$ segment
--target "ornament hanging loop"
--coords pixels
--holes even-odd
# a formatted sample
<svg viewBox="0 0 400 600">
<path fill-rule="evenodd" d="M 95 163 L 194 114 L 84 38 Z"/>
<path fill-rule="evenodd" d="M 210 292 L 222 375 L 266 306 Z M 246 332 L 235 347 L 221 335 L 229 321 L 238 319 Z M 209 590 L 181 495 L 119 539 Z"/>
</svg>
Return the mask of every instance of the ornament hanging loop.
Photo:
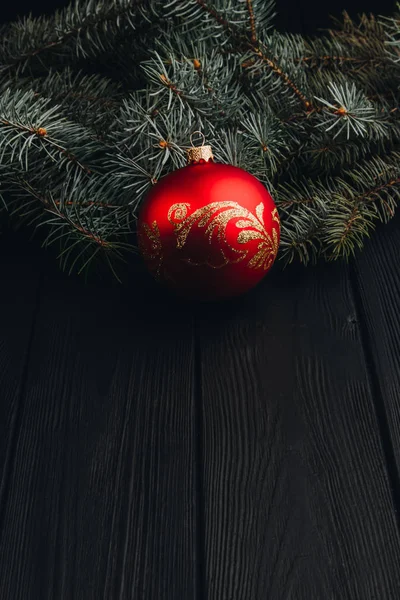
<svg viewBox="0 0 400 600">
<path fill-rule="evenodd" d="M 190 136 L 190 140 L 192 147 L 196 147 L 194 145 L 193 139 L 194 135 L 199 134 L 197 135 L 201 136 L 202 140 L 201 146 L 204 146 L 205 144 L 205 137 L 203 133 L 201 131 L 197 130 L 198 131 L 194 131 Z"/>
<path fill-rule="evenodd" d="M 212 151 L 212 147 L 209 145 L 205 145 L 205 138 L 204 134 L 200 131 L 196 131 L 191 134 L 190 139 L 192 146 L 186 150 L 188 157 L 188 164 L 200 164 L 211 161 L 212 162 L 214 158 Z M 202 146 L 194 146 L 193 138 L 196 133 L 202 137 Z"/>
</svg>

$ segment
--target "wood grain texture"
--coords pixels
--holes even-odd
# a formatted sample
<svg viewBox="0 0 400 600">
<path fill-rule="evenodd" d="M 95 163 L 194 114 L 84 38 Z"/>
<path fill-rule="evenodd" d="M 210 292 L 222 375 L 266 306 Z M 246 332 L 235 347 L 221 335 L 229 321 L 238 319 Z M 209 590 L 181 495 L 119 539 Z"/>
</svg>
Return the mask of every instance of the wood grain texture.
<svg viewBox="0 0 400 600">
<path fill-rule="evenodd" d="M 26 244 L 21 244 L 21 237 L 4 233 L 0 239 L 0 271 L 2 282 L 2 290 L 0 304 L 0 459 L 0 528 L 4 516 L 1 509 L 5 502 L 8 489 L 8 483 L 14 458 L 15 444 L 23 392 L 23 381 L 29 360 L 31 342 L 38 302 L 38 294 L 40 278 L 40 266 L 35 252 L 26 252 Z"/>
<path fill-rule="evenodd" d="M 353 600 L 392 599 L 400 597 L 400 544 L 380 434 L 347 269 L 343 264 L 324 265 L 314 268 L 293 267 L 282 273 L 276 270 L 250 295 L 231 304 L 204 308 L 197 327 L 201 351 L 203 472 L 202 477 L 205 530 L 205 597 L 209 600 Z"/>
<path fill-rule="evenodd" d="M 136 290 L 106 285 L 86 286 L 81 281 L 66 277 L 47 266 L 25 387 L 0 540 L 0 598 L 7 600 L 120 599 L 179 599 L 195 597 L 196 575 L 196 532 L 195 469 L 192 317 L 153 292 L 138 302 Z M 8 327 L 18 327 L 17 316 Z"/>
<path fill-rule="evenodd" d="M 373 238 L 367 243 L 363 253 L 359 255 L 354 264 L 354 284 L 359 296 L 359 310 L 365 323 L 364 334 L 364 344 L 368 353 L 370 377 L 375 393 L 378 415 L 380 420 L 382 441 L 386 454 L 392 477 L 392 487 L 394 498 L 400 508 L 400 482 L 399 478 L 400 468 L 400 272 L 399 268 L 400 248 L 400 213 L 388 225 L 379 227 Z"/>
</svg>

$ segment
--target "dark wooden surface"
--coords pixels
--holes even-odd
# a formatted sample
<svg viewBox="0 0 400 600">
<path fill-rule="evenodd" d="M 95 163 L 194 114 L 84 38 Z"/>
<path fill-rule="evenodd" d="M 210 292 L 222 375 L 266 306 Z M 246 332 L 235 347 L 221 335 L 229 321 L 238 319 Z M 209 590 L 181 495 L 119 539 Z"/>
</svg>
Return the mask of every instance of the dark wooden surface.
<svg viewBox="0 0 400 600">
<path fill-rule="evenodd" d="M 397 600 L 400 596 L 400 544 L 398 514 L 400 503 L 400 334 L 399 297 L 400 217 L 381 227 L 355 261 L 304 268 L 298 264 L 284 271 L 278 267 L 249 295 L 223 304 L 189 305 L 148 288 L 91 283 L 59 273 L 53 258 L 20 234 L 7 234 L 0 240 L 0 270 L 2 277 L 0 324 L 0 600 L 135 599 L 152 600 Z"/>
<path fill-rule="evenodd" d="M 2 397 L 0 407 L 2 484 L 1 488 L 0 599 L 89 598 L 193 598 L 196 582 L 196 541 L 197 529 L 196 462 L 193 320 L 171 305 L 165 312 L 157 297 L 142 297 L 133 289 L 91 286 L 59 274 L 40 251 L 30 256 L 30 246 L 17 247 L 17 240 L 11 238 L 2 242 L 0 263 L 3 276 L 3 290 L 0 317 L 0 354 Z"/>
</svg>

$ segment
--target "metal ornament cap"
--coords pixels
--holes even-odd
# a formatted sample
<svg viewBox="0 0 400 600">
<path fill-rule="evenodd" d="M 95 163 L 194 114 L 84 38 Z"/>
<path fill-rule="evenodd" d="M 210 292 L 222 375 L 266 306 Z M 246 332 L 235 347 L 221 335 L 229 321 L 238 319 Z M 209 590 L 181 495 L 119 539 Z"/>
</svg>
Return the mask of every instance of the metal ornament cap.
<svg viewBox="0 0 400 600">
<path fill-rule="evenodd" d="M 196 131 L 191 135 L 190 139 L 192 146 L 186 150 L 188 158 L 188 163 L 191 164 L 213 161 L 214 159 L 211 145 L 205 145 L 205 136 L 200 131 Z M 196 133 L 202 136 L 203 142 L 201 146 L 194 146 L 192 138 Z"/>
</svg>

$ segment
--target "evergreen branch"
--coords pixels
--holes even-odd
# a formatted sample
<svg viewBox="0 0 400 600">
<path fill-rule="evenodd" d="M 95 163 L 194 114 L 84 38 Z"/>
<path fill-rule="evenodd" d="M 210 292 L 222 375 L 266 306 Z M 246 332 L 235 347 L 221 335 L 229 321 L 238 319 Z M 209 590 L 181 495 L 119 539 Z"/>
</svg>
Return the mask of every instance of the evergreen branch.
<svg viewBox="0 0 400 600">
<path fill-rule="evenodd" d="M 312 103 L 308 100 L 306 96 L 296 85 L 290 78 L 281 68 L 276 61 L 269 58 L 260 48 L 261 44 L 255 44 L 251 43 L 250 48 L 254 53 L 256 55 L 283 81 L 286 86 L 288 86 L 303 104 L 306 110 L 309 111 L 312 109 Z"/>
<path fill-rule="evenodd" d="M 385 115 L 379 115 L 373 105 L 355 85 L 339 86 L 335 84 L 331 84 L 328 88 L 334 99 L 335 104 L 322 98 L 316 98 L 330 110 L 326 113 L 327 121 L 324 120 L 316 126 L 325 127 L 327 132 L 336 127 L 337 129 L 335 137 L 339 136 L 346 129 L 347 139 L 351 138 L 349 133 L 354 132 L 357 136 L 366 134 L 368 130 L 372 131 L 379 136 L 383 136 L 386 131 Z"/>
<path fill-rule="evenodd" d="M 347 244 L 348 239 L 355 229 L 356 234 L 360 233 L 358 227 L 361 220 L 362 223 L 362 217 L 360 213 L 359 207 L 356 203 L 351 211 L 349 216 L 344 223 L 344 228 L 343 232 L 340 237 L 338 242 L 334 245 L 333 250 L 334 254 L 339 255 L 344 253 L 347 258 L 350 253 L 350 249 Z"/>
<path fill-rule="evenodd" d="M 383 22 L 379 20 L 373 15 L 362 14 L 357 25 L 346 10 L 342 12 L 343 18 L 343 23 L 339 20 L 334 18 L 333 20 L 337 27 L 336 29 L 329 28 L 329 35 L 333 40 L 337 38 L 352 46 L 356 44 L 361 46 L 370 47 L 372 40 L 380 43 L 385 37 L 385 30 Z"/>
<path fill-rule="evenodd" d="M 261 42 L 257 39 L 250 39 L 235 25 L 226 20 L 218 11 L 211 6 L 204 0 L 195 0 L 200 7 L 209 14 L 242 46 L 248 49 L 259 58 L 265 64 L 282 80 L 284 84 L 290 88 L 295 95 L 303 104 L 306 110 L 310 110 L 312 105 L 305 95 L 296 85 L 291 79 L 283 70 L 276 61 L 268 57 L 264 50 L 263 51 Z"/>
<path fill-rule="evenodd" d="M 166 63 L 158 53 L 154 53 L 154 57 L 143 63 L 143 69 L 154 89 L 149 92 L 150 96 L 162 100 L 164 94 L 167 93 L 168 97 L 167 111 L 172 110 L 176 101 L 180 111 L 181 119 L 184 109 L 188 110 L 188 114 L 193 120 L 196 116 L 200 117 L 212 113 L 213 108 L 210 102 L 209 92 L 205 90 L 192 65 L 186 60 L 181 61 L 173 60 L 168 60 L 171 74 L 166 69 Z"/>
<path fill-rule="evenodd" d="M 47 131 L 43 128 L 39 128 L 38 132 L 37 132 L 41 139 L 45 139 L 47 143 L 57 150 L 70 162 L 80 168 L 83 172 L 87 174 L 91 174 L 92 170 L 88 166 L 81 163 L 77 156 L 72 153 L 61 145 L 54 139 L 47 135 Z"/>
<path fill-rule="evenodd" d="M 147 5 L 150 0 L 105 0 L 96 6 L 90 4 L 81 3 L 77 0 L 74 6 L 70 6 L 47 19 L 40 17 L 36 19 L 28 18 L 10 25 L 0 55 L 3 64 L 1 68 L 2 72 L 15 67 L 23 68 L 34 58 L 41 59 L 41 55 L 67 46 L 70 40 L 75 40 L 74 52 L 78 55 L 85 56 L 86 52 L 81 41 L 86 37 L 97 49 L 105 49 L 98 30 L 103 27 L 106 32 L 108 24 L 120 29 L 123 23 L 133 27 L 132 18 L 134 14 L 134 9 Z M 30 40 L 25 39 L 25 31 L 29 26 Z"/>
<path fill-rule="evenodd" d="M 119 278 L 114 266 L 115 259 L 122 259 L 125 252 L 134 250 L 133 245 L 124 241 L 131 232 L 130 206 L 126 204 L 108 206 L 111 212 L 104 213 L 104 202 L 98 201 L 88 203 L 79 199 L 93 193 L 98 195 L 104 191 L 104 183 L 108 179 L 101 180 L 82 189 L 73 188 L 62 190 L 62 196 L 59 200 L 55 200 L 51 191 L 42 191 L 38 189 L 27 179 L 22 177 L 19 182 L 20 189 L 28 193 L 28 199 L 23 198 L 20 192 L 14 192 L 12 202 L 15 207 L 12 214 L 20 214 L 24 220 L 30 218 L 30 224 L 35 224 L 36 228 L 47 228 L 47 234 L 43 245 L 47 246 L 59 243 L 60 249 L 58 257 L 63 270 L 69 265 L 69 273 L 76 267 L 79 273 L 85 270 L 96 257 L 102 258 L 118 280 Z M 43 211 L 38 211 L 30 200 L 38 200 Z M 70 200 L 71 196 L 76 196 L 75 200 Z M 111 190 L 115 187 L 112 181 Z"/>
<path fill-rule="evenodd" d="M 380 197 L 379 193 L 387 190 L 395 186 L 400 185 L 400 176 L 385 183 L 376 186 L 366 191 L 355 198 L 355 203 L 359 204 L 363 202 L 371 200 L 373 201 L 377 199 L 381 200 L 385 205 L 392 218 L 394 215 L 394 211 L 392 207 L 387 203 L 387 201 Z"/>
<path fill-rule="evenodd" d="M 103 239 L 100 235 L 96 234 L 85 228 L 79 223 L 74 221 L 66 214 L 61 211 L 60 206 L 61 205 L 60 201 L 56 202 L 52 199 L 50 200 L 33 188 L 27 180 L 21 180 L 21 186 L 29 192 L 34 197 L 41 202 L 47 212 L 51 213 L 63 221 L 82 236 L 104 248 L 111 248 L 111 243 Z M 70 203 L 75 206 L 76 206 L 76 203 Z"/>
<path fill-rule="evenodd" d="M 208 4 L 207 4 L 205 0 L 195 0 L 200 7 L 210 15 L 214 18 L 215 21 L 231 34 L 237 35 L 237 31 L 236 27 L 221 15 L 218 11 Z"/>
<path fill-rule="evenodd" d="M 103 130 L 108 115 L 110 116 L 118 110 L 122 100 L 121 87 L 106 77 L 95 75 L 87 75 L 81 70 L 76 72 L 68 67 L 60 71 L 51 70 L 46 77 L 38 77 L 28 76 L 23 78 L 11 77 L 0 80 L 0 91 L 16 90 L 32 93 L 32 100 L 39 99 L 66 109 L 69 117 L 73 115 L 74 119 L 85 125 L 95 126 L 100 119 Z"/>
<path fill-rule="evenodd" d="M 333 213 L 326 223 L 326 228 L 331 227 L 326 237 L 333 252 L 332 257 L 347 256 L 354 252 L 355 245 L 361 248 L 363 236 L 367 234 L 368 230 L 373 227 L 373 222 L 379 217 L 382 221 L 393 217 L 396 204 L 396 197 L 400 199 L 400 180 L 398 164 L 398 153 L 394 154 L 384 161 L 378 158 L 361 164 L 358 173 L 348 171 L 344 173 L 352 183 L 342 180 L 338 180 L 337 189 L 332 192 L 335 202 L 335 208 Z M 379 202 L 383 205 L 383 214 L 379 215 Z M 377 184 L 378 179 L 384 180 Z M 381 171 L 385 166 L 387 171 Z M 364 178 L 359 180 L 358 176 Z M 393 176 L 393 172 L 398 174 Z"/>
<path fill-rule="evenodd" d="M 11 162 L 17 155 L 19 163 L 24 165 L 25 169 L 28 170 L 28 155 L 34 155 L 35 150 L 44 150 L 51 160 L 57 161 L 54 150 L 67 162 L 86 174 L 90 174 L 93 170 L 58 139 L 50 134 L 52 130 L 68 129 L 71 136 L 77 136 L 84 133 L 72 123 L 68 123 L 66 119 L 58 114 L 57 107 L 49 107 L 48 99 L 36 99 L 32 93 L 17 93 L 14 98 L 9 89 L 0 100 L 0 130 L 3 126 L 3 138 L 0 142 L 0 147 L 3 146 L 2 156 L 3 160 L 5 152 L 9 150 Z M 27 109 L 30 104 L 31 112 Z"/>
<path fill-rule="evenodd" d="M 333 55 L 314 55 L 310 56 L 304 56 L 295 58 L 295 63 L 312 63 L 312 66 L 318 67 L 323 66 L 327 66 L 331 63 L 340 66 L 345 63 L 353 65 L 364 65 L 377 66 L 384 63 L 384 59 L 375 56 L 365 57 L 338 55 L 337 56 Z"/>
</svg>

